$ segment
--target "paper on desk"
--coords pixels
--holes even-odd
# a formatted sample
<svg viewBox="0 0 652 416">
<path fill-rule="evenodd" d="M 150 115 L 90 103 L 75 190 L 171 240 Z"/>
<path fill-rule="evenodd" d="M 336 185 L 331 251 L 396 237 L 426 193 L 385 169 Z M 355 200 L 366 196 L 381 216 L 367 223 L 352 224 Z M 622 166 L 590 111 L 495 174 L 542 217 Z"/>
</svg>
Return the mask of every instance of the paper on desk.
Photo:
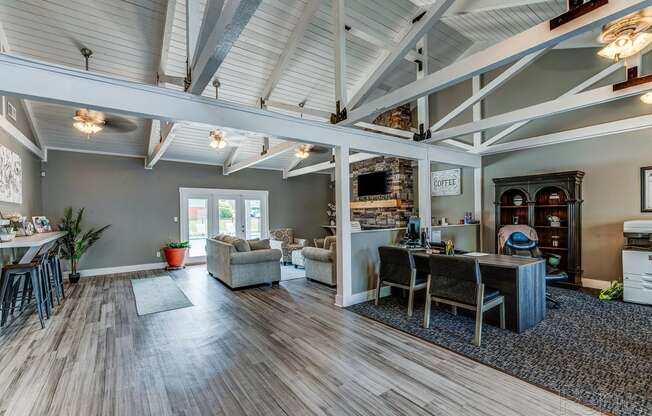
<svg viewBox="0 0 652 416">
<path fill-rule="evenodd" d="M 488 253 L 474 252 L 468 252 L 470 253 L 465 253 L 466 256 L 470 256 L 475 257 L 485 256 L 489 254 Z"/>
</svg>

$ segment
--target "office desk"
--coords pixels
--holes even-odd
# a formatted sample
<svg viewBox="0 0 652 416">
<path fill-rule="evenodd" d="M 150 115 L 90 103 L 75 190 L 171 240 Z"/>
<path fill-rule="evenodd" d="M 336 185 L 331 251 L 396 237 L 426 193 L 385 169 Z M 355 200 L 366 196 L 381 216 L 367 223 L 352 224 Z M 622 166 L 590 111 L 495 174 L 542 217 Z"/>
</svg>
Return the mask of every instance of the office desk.
<svg viewBox="0 0 652 416">
<path fill-rule="evenodd" d="M 487 286 L 500 290 L 505 299 L 506 317 L 506 328 L 520 333 L 534 326 L 545 318 L 546 310 L 545 260 L 490 254 L 475 257 L 479 260 L 483 283 Z M 416 267 L 423 270 L 429 270 L 428 254 L 423 251 L 412 251 Z M 495 311 L 490 311 L 486 313 L 489 320 L 497 319 L 497 307 Z"/>
</svg>

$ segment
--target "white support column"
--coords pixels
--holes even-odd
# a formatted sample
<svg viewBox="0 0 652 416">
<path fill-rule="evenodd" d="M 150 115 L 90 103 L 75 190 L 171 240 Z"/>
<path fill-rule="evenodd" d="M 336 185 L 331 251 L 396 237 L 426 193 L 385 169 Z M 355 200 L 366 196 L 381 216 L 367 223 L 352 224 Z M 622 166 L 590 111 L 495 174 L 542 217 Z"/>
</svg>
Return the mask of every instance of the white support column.
<svg viewBox="0 0 652 416">
<path fill-rule="evenodd" d="M 482 182 L 483 182 L 482 167 L 474 168 L 474 220 L 480 221 L 479 238 L 479 251 L 483 251 L 483 237 L 482 214 L 482 189 L 483 191 Z"/>
<path fill-rule="evenodd" d="M 351 234 L 350 209 L 350 177 L 349 146 L 345 144 L 335 148 L 335 175 L 336 191 L 335 195 L 336 203 L 336 242 L 337 276 L 337 293 L 335 302 L 336 306 L 344 307 L 348 306 L 352 295 L 352 277 Z"/>
<path fill-rule="evenodd" d="M 348 100 L 347 95 L 346 55 L 346 40 L 345 17 L 345 4 L 344 0 L 332 0 L 332 12 L 334 36 L 335 70 L 335 100 L 340 103 L 340 109 L 346 108 Z"/>
<path fill-rule="evenodd" d="M 432 223 L 431 194 L 431 167 L 429 157 L 424 159 L 418 159 L 418 205 L 420 222 L 422 227 L 430 227 Z"/>
</svg>

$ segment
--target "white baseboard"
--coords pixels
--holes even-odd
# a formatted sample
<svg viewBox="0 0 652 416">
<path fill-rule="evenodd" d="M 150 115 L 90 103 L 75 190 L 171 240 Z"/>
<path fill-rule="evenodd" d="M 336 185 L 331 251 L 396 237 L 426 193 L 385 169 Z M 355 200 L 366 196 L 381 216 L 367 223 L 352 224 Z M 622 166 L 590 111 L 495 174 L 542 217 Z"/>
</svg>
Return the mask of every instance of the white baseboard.
<svg viewBox="0 0 652 416">
<path fill-rule="evenodd" d="M 610 281 L 606 281 L 594 279 L 590 279 L 584 278 L 582 280 L 582 286 L 588 288 L 596 289 L 600 289 L 601 290 L 610 286 L 611 282 Z"/>
<path fill-rule="evenodd" d="M 367 291 L 359 293 L 354 294 L 345 298 L 343 303 L 340 295 L 336 295 L 336 306 L 345 307 L 375 299 L 375 288 Z M 381 288 L 381 297 L 385 297 L 390 295 L 391 288 L 389 286 L 385 286 Z"/>
<path fill-rule="evenodd" d="M 134 265 L 113 267 L 91 269 L 79 270 L 81 277 L 91 277 L 112 274 L 125 273 L 132 272 L 149 270 L 162 269 L 166 267 L 168 263 L 162 262 L 158 263 L 154 263 Z"/>
</svg>

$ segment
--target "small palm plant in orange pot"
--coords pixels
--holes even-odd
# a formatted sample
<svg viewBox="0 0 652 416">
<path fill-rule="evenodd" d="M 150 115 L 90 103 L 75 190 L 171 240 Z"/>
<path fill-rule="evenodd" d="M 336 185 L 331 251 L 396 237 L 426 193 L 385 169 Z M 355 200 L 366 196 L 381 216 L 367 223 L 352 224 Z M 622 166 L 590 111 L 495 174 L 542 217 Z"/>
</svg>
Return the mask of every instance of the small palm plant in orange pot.
<svg viewBox="0 0 652 416">
<path fill-rule="evenodd" d="M 181 242 L 170 242 L 163 249 L 166 261 L 168 265 L 167 269 L 170 270 L 179 269 L 185 267 L 185 260 L 189 245 L 189 241 L 185 241 Z"/>
</svg>

